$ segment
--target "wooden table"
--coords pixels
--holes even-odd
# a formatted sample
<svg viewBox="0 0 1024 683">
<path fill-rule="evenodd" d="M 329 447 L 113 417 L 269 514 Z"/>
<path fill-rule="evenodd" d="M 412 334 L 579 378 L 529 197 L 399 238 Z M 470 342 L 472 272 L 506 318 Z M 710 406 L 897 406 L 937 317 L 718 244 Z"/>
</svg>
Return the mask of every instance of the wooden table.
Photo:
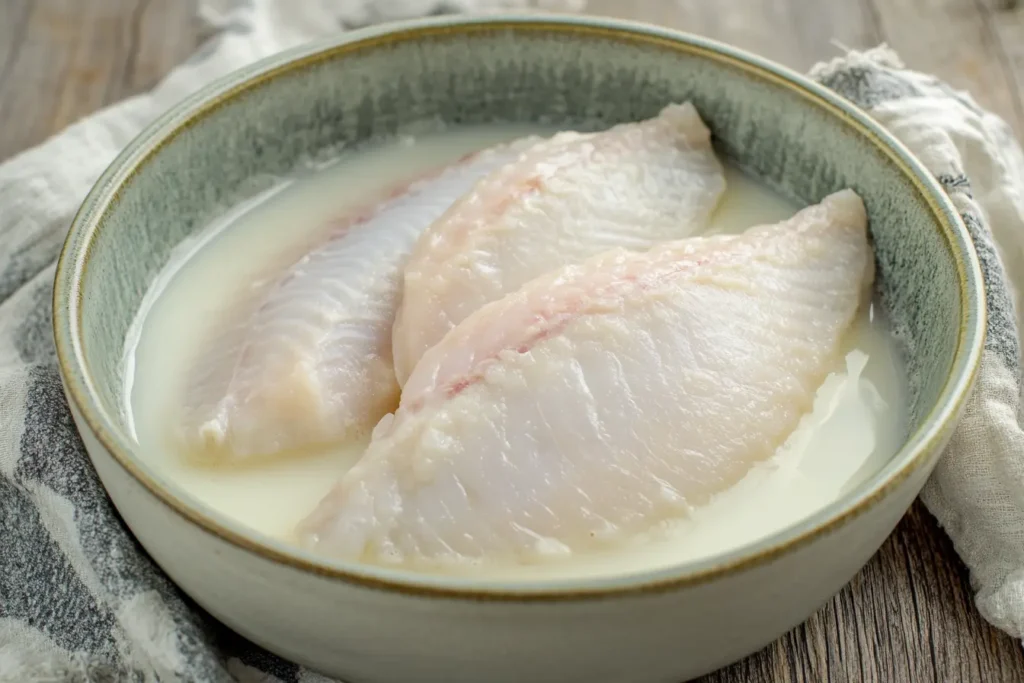
<svg viewBox="0 0 1024 683">
<path fill-rule="evenodd" d="M 1019 643 L 984 623 L 974 608 L 967 573 L 933 519 L 918 502 L 876 556 L 843 591 L 804 624 L 752 657 L 704 679 L 710 683 L 763 683 L 780 681 L 985 682 L 1024 681 L 1024 655 Z M 591 0 L 587 11 L 661 23 L 729 42 L 799 69 L 840 53 L 837 44 L 858 49 L 886 41 L 914 68 L 938 74 L 956 87 L 970 89 L 978 101 L 1024 132 L 1024 9 L 1010 9 L 1004 0 L 631 0 Z M 191 53 L 205 37 L 191 2 L 173 0 L 0 0 L 0 160 L 38 143 L 89 112 L 154 85 L 164 73 Z"/>
</svg>

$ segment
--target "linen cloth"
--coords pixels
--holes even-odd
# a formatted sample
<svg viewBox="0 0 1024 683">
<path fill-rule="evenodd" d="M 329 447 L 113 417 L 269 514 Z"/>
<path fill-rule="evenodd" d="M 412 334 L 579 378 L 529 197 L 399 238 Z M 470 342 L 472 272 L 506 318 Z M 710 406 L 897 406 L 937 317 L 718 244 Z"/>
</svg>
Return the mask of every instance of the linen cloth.
<svg viewBox="0 0 1024 683">
<path fill-rule="evenodd" d="M 312 683 L 329 679 L 266 653 L 213 621 L 176 589 L 135 542 L 100 486 L 72 423 L 56 369 L 50 323 L 50 298 L 55 259 L 73 213 L 100 172 L 146 123 L 206 82 L 254 60 L 310 39 L 370 22 L 431 13 L 506 9 L 528 4 L 526 0 L 200 0 L 199 13 L 215 30 L 213 39 L 149 93 L 129 99 L 86 118 L 40 146 L 0 164 L 0 681 L 156 681 Z M 981 256 L 988 291 L 989 333 L 979 383 L 954 439 L 922 495 L 970 569 L 982 615 L 1019 639 L 1024 633 L 1024 433 L 1020 425 L 1021 367 L 1015 292 L 1024 279 L 1024 155 L 1005 123 L 935 78 L 905 69 L 893 52 L 883 47 L 848 55 L 814 68 L 810 75 L 867 110 L 913 150 L 935 174 L 961 212 Z M 552 0 L 551 9 L 579 9 L 580 1 Z"/>
</svg>

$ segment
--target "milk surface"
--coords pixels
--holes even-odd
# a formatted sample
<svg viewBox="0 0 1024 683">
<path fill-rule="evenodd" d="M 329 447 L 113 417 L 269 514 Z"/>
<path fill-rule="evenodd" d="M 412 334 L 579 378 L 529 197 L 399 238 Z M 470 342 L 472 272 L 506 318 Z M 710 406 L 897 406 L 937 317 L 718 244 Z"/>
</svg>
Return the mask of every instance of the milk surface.
<svg viewBox="0 0 1024 683">
<path fill-rule="evenodd" d="M 282 255 L 316 243 L 331 220 L 365 204 L 366 197 L 482 147 L 540 131 L 524 127 L 480 127 L 402 140 L 370 149 L 345 153 L 335 163 L 284 178 L 276 188 L 236 208 L 180 247 L 148 291 L 125 348 L 127 412 L 143 458 L 191 497 L 264 535 L 289 542 L 294 528 L 360 456 L 366 442 L 348 443 L 327 452 L 243 467 L 217 468 L 191 464 L 171 437 L 175 404 L 184 393 L 185 370 L 191 366 L 208 331 L 248 287 L 282 266 Z M 536 565 L 479 569 L 491 577 L 534 578 L 617 574 L 650 569 L 713 555 L 753 541 L 804 519 L 882 466 L 898 449 L 905 430 L 905 387 L 897 350 L 884 319 L 873 306 L 863 311 L 848 339 L 846 353 L 817 394 L 813 410 L 772 458 L 754 468 L 743 480 L 685 519 L 646 535 L 613 552 Z M 727 168 L 728 188 L 711 226 L 711 233 L 739 233 L 753 225 L 784 220 L 799 209 L 732 168 Z"/>
</svg>

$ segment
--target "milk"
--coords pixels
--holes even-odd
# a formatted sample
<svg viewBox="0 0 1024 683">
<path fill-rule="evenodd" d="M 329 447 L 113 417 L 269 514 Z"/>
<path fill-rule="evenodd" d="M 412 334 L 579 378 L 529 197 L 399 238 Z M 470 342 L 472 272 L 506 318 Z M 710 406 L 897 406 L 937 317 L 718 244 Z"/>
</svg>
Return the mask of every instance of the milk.
<svg viewBox="0 0 1024 683">
<path fill-rule="evenodd" d="M 283 178 L 276 188 L 235 208 L 177 249 L 146 295 L 125 347 L 126 409 L 142 457 L 186 496 L 248 526 L 259 534 L 290 542 L 295 527 L 360 455 L 366 442 L 348 443 L 322 453 L 252 465 L 220 468 L 191 464 L 171 437 L 176 403 L 184 393 L 185 370 L 193 365 L 208 331 L 250 285 L 288 262 L 281 256 L 316 243 L 331 219 L 365 203 L 365 198 L 398 181 L 410 179 L 476 149 L 538 131 L 521 127 L 482 127 L 437 134 L 343 154 L 335 163 Z M 488 577 L 541 578 L 629 573 L 711 556 L 754 541 L 806 518 L 880 467 L 898 448 L 905 430 L 905 389 L 897 351 L 884 319 L 875 306 L 865 308 L 848 338 L 843 358 L 819 390 L 812 411 L 773 457 L 755 467 L 744 479 L 686 518 L 633 540 L 618 551 L 526 566 L 460 569 L 487 572 Z M 727 168 L 728 188 L 709 231 L 736 234 L 754 225 L 788 219 L 798 208 L 732 168 Z"/>
</svg>

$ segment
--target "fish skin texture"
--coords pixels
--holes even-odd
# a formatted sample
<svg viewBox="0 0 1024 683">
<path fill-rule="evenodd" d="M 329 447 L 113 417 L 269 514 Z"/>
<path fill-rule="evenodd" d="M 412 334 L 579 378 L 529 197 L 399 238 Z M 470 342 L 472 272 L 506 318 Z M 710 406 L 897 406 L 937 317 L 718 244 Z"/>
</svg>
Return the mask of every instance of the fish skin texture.
<svg viewBox="0 0 1024 683">
<path fill-rule="evenodd" d="M 737 482 L 757 463 L 770 457 L 810 409 L 819 386 L 841 358 L 843 339 L 869 295 L 875 271 L 863 203 L 853 191 L 844 190 L 778 224 L 754 227 L 741 235 L 701 237 L 662 244 L 643 254 L 617 249 L 543 276 L 469 316 L 423 357 L 406 384 L 399 409 L 378 423 L 368 450 L 298 529 L 303 542 L 328 555 L 369 562 L 423 567 L 486 562 L 527 563 L 609 547 L 686 514 Z"/>
<path fill-rule="evenodd" d="M 480 151 L 397 190 L 391 196 L 342 222 L 327 240 L 304 255 L 259 294 L 251 309 L 207 346 L 208 352 L 198 361 L 189 380 L 178 431 L 190 457 L 198 461 L 234 463 L 314 449 L 368 433 L 381 416 L 395 409 L 399 395 L 391 354 L 391 329 L 400 294 L 401 269 L 421 232 L 481 177 L 516 158 L 541 138 L 528 138 Z"/>
<path fill-rule="evenodd" d="M 420 357 L 452 328 L 484 304 L 499 299 L 542 274 L 617 247 L 643 252 L 657 243 L 696 235 L 704 230 L 725 189 L 724 171 L 712 148 L 710 133 L 692 103 L 667 105 L 657 117 L 637 123 L 622 124 L 598 133 L 563 132 L 532 148 L 515 163 L 504 166 L 481 181 L 442 216 L 420 238 L 405 268 L 403 300 L 394 325 L 394 360 L 398 381 L 402 386 Z"/>
</svg>

